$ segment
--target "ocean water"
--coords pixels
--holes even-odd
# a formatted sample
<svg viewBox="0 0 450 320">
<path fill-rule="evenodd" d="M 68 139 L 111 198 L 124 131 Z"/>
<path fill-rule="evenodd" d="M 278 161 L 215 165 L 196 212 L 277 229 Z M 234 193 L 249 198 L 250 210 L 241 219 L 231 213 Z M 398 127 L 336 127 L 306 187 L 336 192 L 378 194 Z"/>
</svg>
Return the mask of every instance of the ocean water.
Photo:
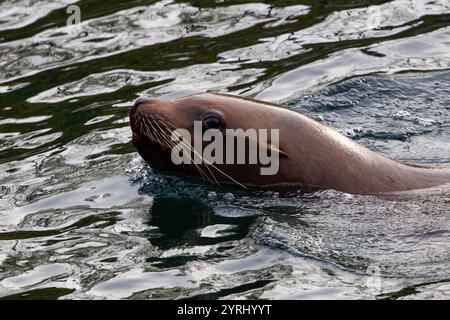
<svg viewBox="0 0 450 320">
<path fill-rule="evenodd" d="M 205 91 L 228 93 L 280 103 L 335 128 L 373 150 L 401 160 L 450 164 L 450 2 L 442 0 L 349 1 L 280 1 L 264 2 L 228 1 L 130 1 L 8 0 L 0 2 L 0 299 L 343 299 L 450 299 L 450 197 L 449 193 L 393 199 L 351 195 L 330 190 L 310 194 L 243 191 L 237 188 L 213 186 L 199 181 L 155 171 L 142 161 L 132 146 L 128 118 L 129 108 L 138 96 L 170 98 Z M 80 9 L 80 24 L 70 25 L 73 11 L 66 12 L 72 4 Z"/>
</svg>

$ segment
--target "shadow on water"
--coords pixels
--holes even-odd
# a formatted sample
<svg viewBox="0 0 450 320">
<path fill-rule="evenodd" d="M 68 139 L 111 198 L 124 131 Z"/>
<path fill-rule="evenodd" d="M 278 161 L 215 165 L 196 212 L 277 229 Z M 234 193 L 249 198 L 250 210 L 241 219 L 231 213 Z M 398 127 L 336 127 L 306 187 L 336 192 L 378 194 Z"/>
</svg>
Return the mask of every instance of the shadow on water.
<svg viewBox="0 0 450 320">
<path fill-rule="evenodd" d="M 158 228 L 158 234 L 149 238 L 151 243 L 161 249 L 165 250 L 182 247 L 210 245 L 244 238 L 248 233 L 250 228 L 256 219 L 254 216 L 233 218 L 227 217 L 221 217 L 216 214 L 213 209 L 202 201 L 191 198 L 161 198 L 153 199 L 153 205 L 150 211 L 150 225 Z M 229 228 L 208 234 L 201 235 L 205 228 L 217 226 L 218 225 L 229 226 Z"/>
</svg>

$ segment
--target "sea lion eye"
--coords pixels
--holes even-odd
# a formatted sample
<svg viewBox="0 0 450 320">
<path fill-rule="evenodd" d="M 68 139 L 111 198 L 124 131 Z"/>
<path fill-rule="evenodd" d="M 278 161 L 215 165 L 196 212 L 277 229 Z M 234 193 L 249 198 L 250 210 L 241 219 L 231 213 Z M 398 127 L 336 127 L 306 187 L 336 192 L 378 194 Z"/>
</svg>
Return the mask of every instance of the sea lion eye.
<svg viewBox="0 0 450 320">
<path fill-rule="evenodd" d="M 203 120 L 203 124 L 205 128 L 210 129 L 218 129 L 221 127 L 222 121 L 220 118 L 214 115 L 210 115 L 212 116 L 209 116 L 204 119 Z"/>
</svg>

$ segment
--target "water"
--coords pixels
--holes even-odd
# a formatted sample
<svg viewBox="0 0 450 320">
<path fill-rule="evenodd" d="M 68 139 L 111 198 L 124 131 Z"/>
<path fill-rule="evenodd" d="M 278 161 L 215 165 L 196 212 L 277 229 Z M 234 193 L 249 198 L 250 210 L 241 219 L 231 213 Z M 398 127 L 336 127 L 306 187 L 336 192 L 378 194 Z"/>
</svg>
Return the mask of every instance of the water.
<svg viewBox="0 0 450 320">
<path fill-rule="evenodd" d="M 67 7 L 77 1 L 18 0 L 0 2 L 0 297 L 25 299 L 196 298 L 389 299 L 450 298 L 450 194 L 424 195 L 394 200 L 344 194 L 330 190 L 305 195 L 249 192 L 231 188 L 218 188 L 200 182 L 155 172 L 141 161 L 130 143 L 131 134 L 128 124 L 128 109 L 138 96 L 174 97 L 200 91 L 226 92 L 281 103 L 332 126 L 370 148 L 396 158 L 409 161 L 450 163 L 450 3 L 446 1 L 349 1 L 275 1 L 273 5 L 240 1 L 115 1 L 107 5 L 100 1 L 81 2 L 81 26 L 66 26 Z"/>
</svg>

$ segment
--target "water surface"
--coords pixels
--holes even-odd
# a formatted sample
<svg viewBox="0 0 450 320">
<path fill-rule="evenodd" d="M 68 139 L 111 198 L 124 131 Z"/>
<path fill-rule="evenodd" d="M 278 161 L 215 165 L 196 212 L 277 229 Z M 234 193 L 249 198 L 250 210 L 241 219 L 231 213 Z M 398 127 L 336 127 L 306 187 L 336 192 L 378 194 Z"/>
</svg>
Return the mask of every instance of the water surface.
<svg viewBox="0 0 450 320">
<path fill-rule="evenodd" d="M 106 5 L 103 1 L 47 0 L 17 0 L 0 2 L 0 299 L 177 299 L 181 298 L 238 299 L 386 299 L 450 298 L 450 194 L 422 195 L 407 199 L 393 200 L 349 195 L 330 190 L 305 195 L 249 192 L 231 188 L 219 188 L 197 181 L 155 172 L 142 162 L 132 146 L 127 112 L 138 95 L 171 98 L 201 91 L 224 92 L 281 103 L 333 127 L 371 149 L 405 161 L 450 163 L 450 2 L 443 0 L 349 1 L 284 1 L 262 2 L 232 1 L 113 1 Z M 68 5 L 75 4 L 81 8 L 81 25 L 66 26 Z"/>
</svg>

